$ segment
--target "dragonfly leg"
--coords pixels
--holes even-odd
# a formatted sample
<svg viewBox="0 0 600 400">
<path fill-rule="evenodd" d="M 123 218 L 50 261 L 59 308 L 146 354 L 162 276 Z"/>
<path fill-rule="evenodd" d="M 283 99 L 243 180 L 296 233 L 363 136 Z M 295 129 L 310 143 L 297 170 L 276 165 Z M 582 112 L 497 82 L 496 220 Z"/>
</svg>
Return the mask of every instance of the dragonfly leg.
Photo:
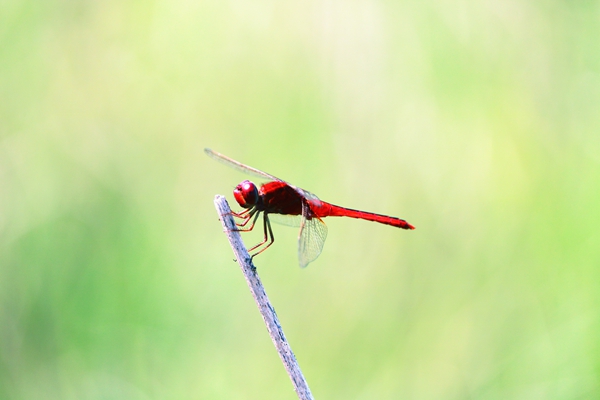
<svg viewBox="0 0 600 400">
<path fill-rule="evenodd" d="M 233 211 L 230 211 L 230 214 L 236 217 L 241 218 L 245 218 L 248 213 L 253 209 L 250 208 L 248 208 L 238 213 Z"/>
<path fill-rule="evenodd" d="M 268 218 L 268 213 L 264 213 L 264 221 L 263 225 L 264 233 L 264 237 L 263 241 L 254 246 L 248 250 L 250 252 L 254 250 L 267 243 L 266 245 L 251 256 L 253 258 L 265 250 L 272 245 L 274 241 L 274 237 L 271 226 L 270 221 Z"/>
<path fill-rule="evenodd" d="M 231 215 L 234 217 L 242 219 L 246 219 L 247 217 L 248 212 L 252 211 L 250 210 L 252 209 L 244 209 L 243 211 L 239 212 L 240 213 L 231 210 L 223 215 L 223 216 L 227 215 Z"/>
<path fill-rule="evenodd" d="M 240 223 L 236 223 L 237 228 L 233 230 L 235 231 L 250 231 L 253 229 L 256 222 L 261 212 L 257 212 L 254 208 L 248 215 L 244 216 L 244 222 Z M 252 223 L 251 223 L 250 227 L 246 228 L 247 223 L 252 219 Z"/>
<path fill-rule="evenodd" d="M 235 218 L 237 218 L 241 219 L 246 223 L 249 218 L 250 218 L 252 213 L 250 212 L 254 209 L 246 209 L 238 213 L 230 210 L 231 211 L 225 214 L 226 215 L 231 215 Z M 240 225 L 237 221 L 235 225 Z"/>
<path fill-rule="evenodd" d="M 236 226 L 241 228 L 245 227 L 252 217 L 256 212 L 256 209 L 252 208 L 253 209 L 246 209 L 238 213 L 231 211 L 223 215 L 231 215 L 234 217 L 234 221 Z M 252 230 L 255 222 L 256 222 L 256 217 L 249 229 L 234 229 L 231 231 L 247 231 Z M 241 222 L 236 222 L 235 218 L 238 218 L 242 220 Z"/>
</svg>

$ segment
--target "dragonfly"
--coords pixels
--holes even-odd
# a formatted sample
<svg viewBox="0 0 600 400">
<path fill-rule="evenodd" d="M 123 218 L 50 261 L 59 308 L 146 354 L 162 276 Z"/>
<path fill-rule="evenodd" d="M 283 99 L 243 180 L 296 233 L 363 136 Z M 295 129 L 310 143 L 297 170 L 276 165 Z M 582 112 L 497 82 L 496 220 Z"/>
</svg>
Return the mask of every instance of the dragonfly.
<svg viewBox="0 0 600 400">
<path fill-rule="evenodd" d="M 236 225 L 238 231 L 252 231 L 261 212 L 263 216 L 263 228 L 264 236 L 263 241 L 248 249 L 253 258 L 264 251 L 274 243 L 274 237 L 270 220 L 287 225 L 300 227 L 298 239 L 298 259 L 300 267 L 304 268 L 321 254 L 327 235 L 327 227 L 322 219 L 326 217 L 348 217 L 371 221 L 408 230 L 415 230 L 414 226 L 402 219 L 385 215 L 347 208 L 322 201 L 316 196 L 308 191 L 295 186 L 281 179 L 252 167 L 248 166 L 210 149 L 206 148 L 205 153 L 212 158 L 249 175 L 268 181 L 259 187 L 249 180 L 244 180 L 235 187 L 233 194 L 235 199 L 243 211 L 239 212 L 232 211 L 232 215 L 240 220 Z"/>
</svg>

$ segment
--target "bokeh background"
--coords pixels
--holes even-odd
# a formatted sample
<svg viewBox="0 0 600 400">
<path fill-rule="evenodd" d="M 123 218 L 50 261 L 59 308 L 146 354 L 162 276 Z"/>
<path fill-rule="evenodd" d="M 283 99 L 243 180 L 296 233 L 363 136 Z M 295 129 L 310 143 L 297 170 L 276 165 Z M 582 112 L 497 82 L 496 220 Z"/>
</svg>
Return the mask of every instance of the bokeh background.
<svg viewBox="0 0 600 400">
<path fill-rule="evenodd" d="M 336 204 L 398 216 L 417 226 L 412 233 L 358 220 L 328 219 L 329 237 L 321 257 L 304 270 L 296 266 L 296 229 L 275 225 L 277 242 L 255 262 L 316 399 L 600 399 L 600 3 L 592 1 L 310 1 L 306 2 L 246 1 L 6 1 L 0 2 L 0 399 L 294 399 L 295 395 L 227 243 L 213 205 L 214 194 L 227 194 L 245 176 L 204 156 L 206 146 L 301 186 Z M 249 246 L 261 238 L 261 231 L 244 235 Z"/>
</svg>

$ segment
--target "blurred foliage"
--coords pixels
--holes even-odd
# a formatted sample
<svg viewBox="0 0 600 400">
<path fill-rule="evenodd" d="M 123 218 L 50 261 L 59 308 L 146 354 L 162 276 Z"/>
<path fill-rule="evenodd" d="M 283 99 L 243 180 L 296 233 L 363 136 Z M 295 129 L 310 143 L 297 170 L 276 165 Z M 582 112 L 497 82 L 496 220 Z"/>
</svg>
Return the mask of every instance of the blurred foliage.
<svg viewBox="0 0 600 400">
<path fill-rule="evenodd" d="M 0 1 L 0 399 L 279 399 L 295 397 L 219 225 L 212 202 L 214 194 L 227 194 L 243 176 L 209 159 L 201 151 L 207 146 L 307 189 L 333 203 L 407 218 L 418 230 L 406 232 L 361 221 L 329 219 L 329 238 L 321 257 L 303 271 L 296 266 L 296 230 L 276 225 L 277 242 L 255 261 L 316 399 L 575 399 L 600 397 L 600 272 L 600 40 L 600 3 L 588 1 L 429 2 L 341 1 L 286 3 L 267 1 L 44 2 Z M 248 245 L 261 238 L 259 232 L 245 235 Z"/>
</svg>

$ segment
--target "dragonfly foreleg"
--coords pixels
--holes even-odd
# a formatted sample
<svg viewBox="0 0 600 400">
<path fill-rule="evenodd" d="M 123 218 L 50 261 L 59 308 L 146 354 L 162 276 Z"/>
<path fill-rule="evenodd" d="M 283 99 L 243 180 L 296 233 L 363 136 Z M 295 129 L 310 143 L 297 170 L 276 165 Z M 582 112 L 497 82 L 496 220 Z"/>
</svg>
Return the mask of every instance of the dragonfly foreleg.
<svg viewBox="0 0 600 400">
<path fill-rule="evenodd" d="M 231 210 L 230 211 L 228 214 L 233 216 L 237 218 L 243 219 L 247 219 L 248 217 L 248 213 L 253 209 L 244 209 L 244 210 L 238 213 Z"/>
<path fill-rule="evenodd" d="M 253 208 L 254 209 L 246 209 L 238 213 L 231 211 L 223 215 L 233 215 L 235 224 L 238 227 L 245 227 L 257 210 Z M 252 230 L 255 222 L 256 222 L 256 218 L 255 218 L 250 228 L 244 229 L 234 229 L 231 231 L 247 231 Z M 238 218 L 242 220 L 242 222 L 235 221 L 235 218 Z"/>
<path fill-rule="evenodd" d="M 233 230 L 242 232 L 247 231 L 252 231 L 258 218 L 260 214 L 261 213 L 254 210 L 251 212 L 244 218 L 244 222 L 240 223 L 236 223 L 237 228 Z M 250 220 L 252 220 L 252 222 L 250 226 L 246 228 L 247 227 L 245 227 Z"/>
</svg>

